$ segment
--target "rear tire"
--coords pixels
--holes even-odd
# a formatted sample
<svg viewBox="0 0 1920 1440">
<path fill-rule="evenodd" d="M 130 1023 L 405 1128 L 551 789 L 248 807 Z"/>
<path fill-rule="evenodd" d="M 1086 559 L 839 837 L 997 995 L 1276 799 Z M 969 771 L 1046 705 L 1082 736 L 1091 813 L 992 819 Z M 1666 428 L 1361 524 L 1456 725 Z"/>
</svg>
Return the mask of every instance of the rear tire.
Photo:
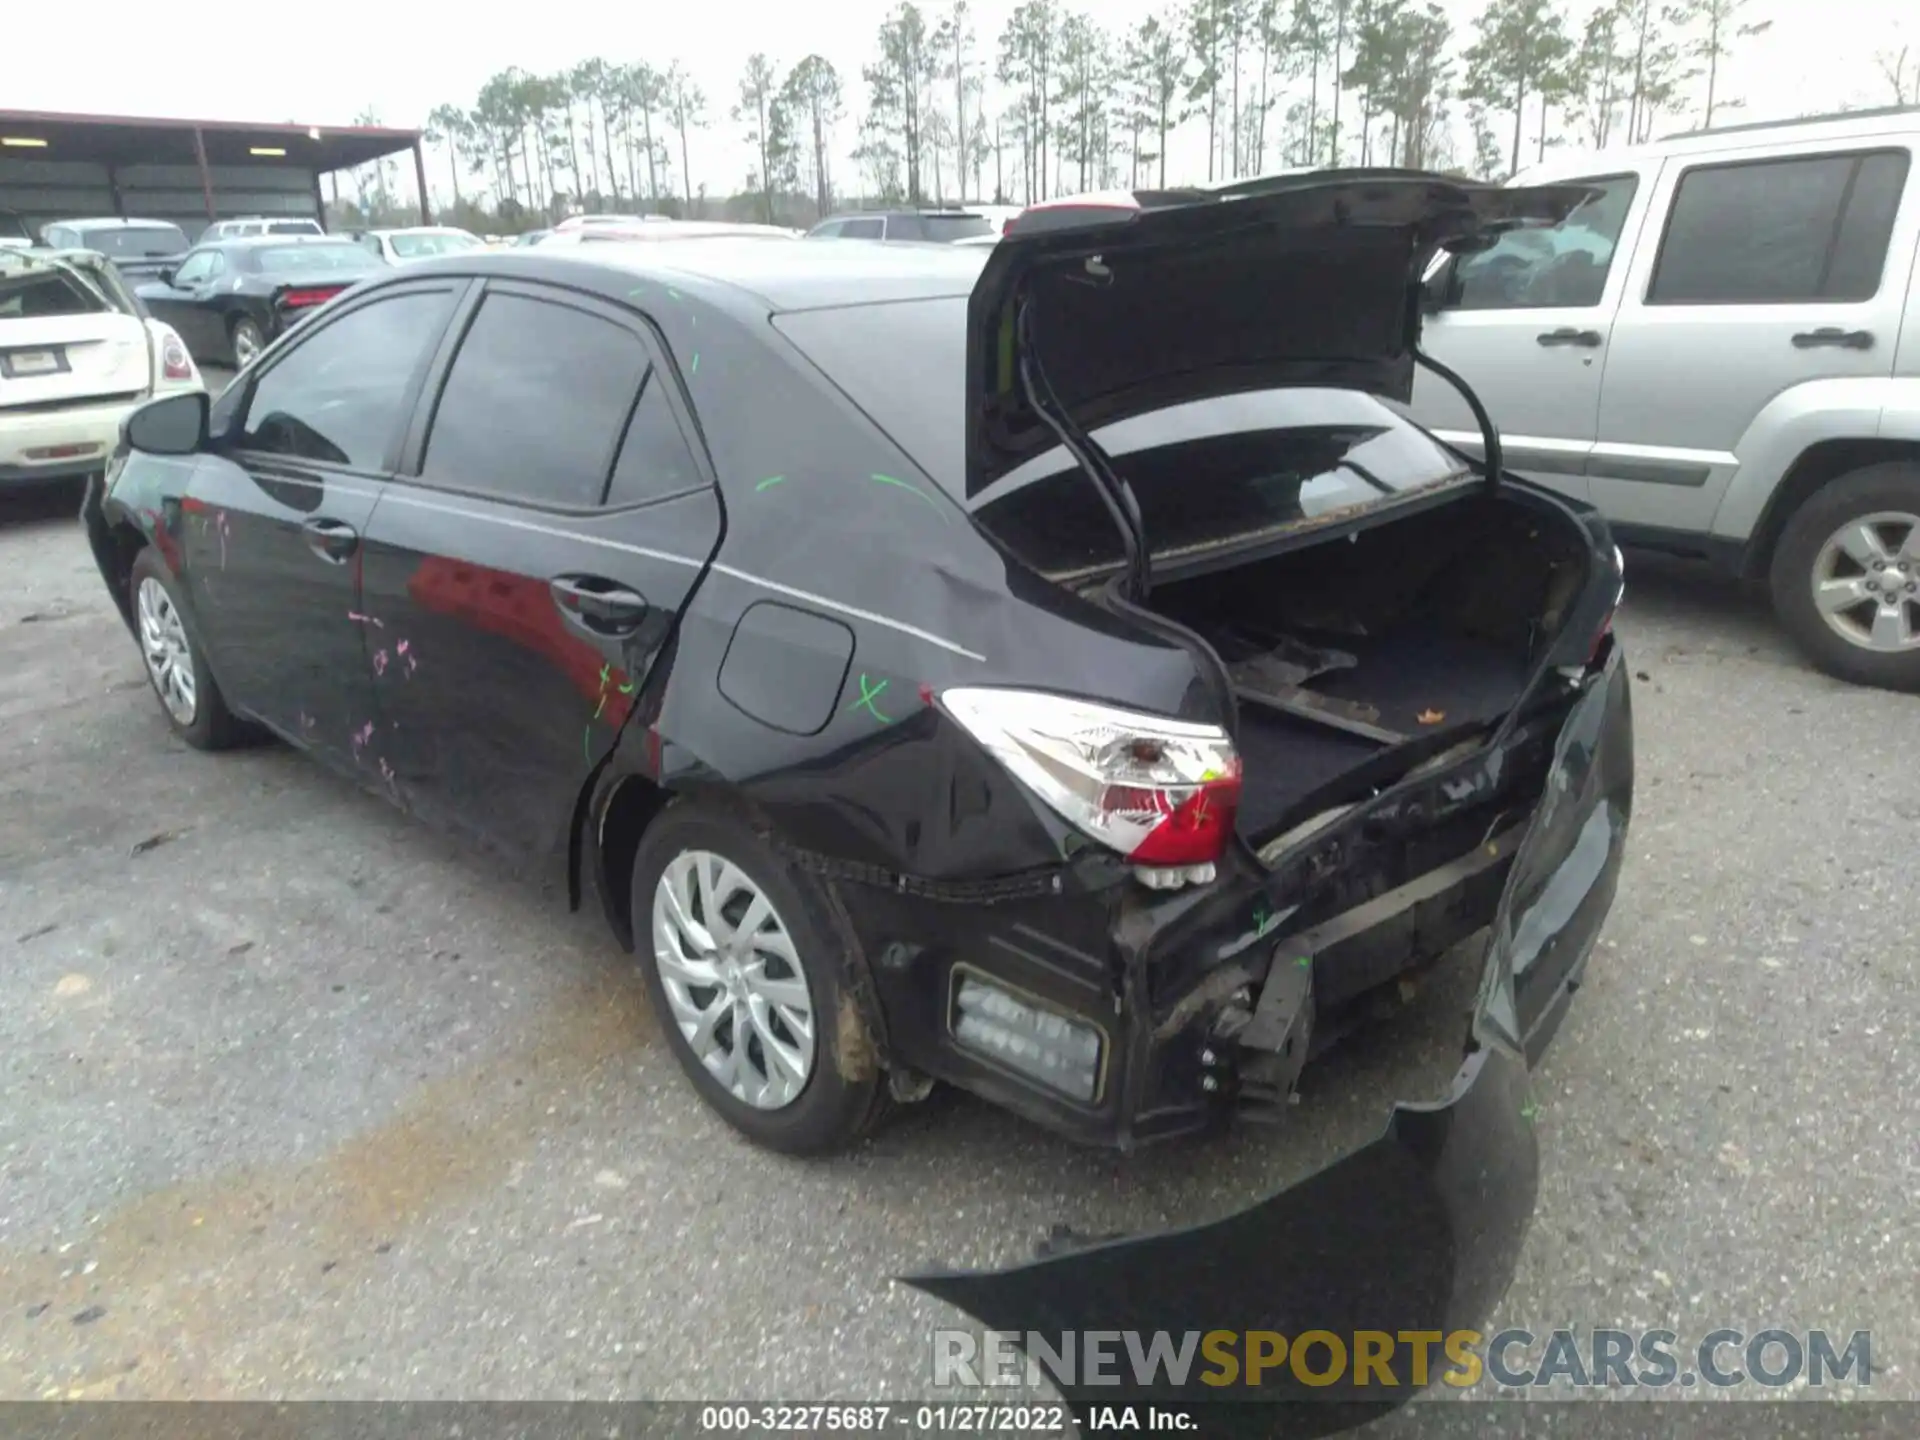
<svg viewBox="0 0 1920 1440">
<path fill-rule="evenodd" d="M 265 348 L 266 340 L 257 323 L 249 317 L 241 316 L 233 323 L 230 333 L 235 369 L 244 369 Z"/>
<path fill-rule="evenodd" d="M 1791 516 L 1776 547 L 1770 569 L 1770 588 L 1777 615 L 1796 643 L 1822 672 L 1853 683 L 1905 692 L 1920 691 L 1920 464 L 1895 460 L 1846 473 L 1815 493 Z"/>
<path fill-rule="evenodd" d="M 231 713 L 205 659 L 204 650 L 180 604 L 178 583 L 153 548 L 145 548 L 135 557 L 129 579 L 137 637 L 147 675 L 170 728 L 188 744 L 205 752 L 234 748 L 253 740 L 256 731 Z"/>
<path fill-rule="evenodd" d="M 877 1123 L 887 1108 L 886 1078 L 877 1062 L 866 1020 L 845 980 L 850 944 L 816 878 L 794 867 L 738 817 L 682 800 L 672 804 L 650 824 L 636 852 L 630 895 L 635 949 L 650 1000 L 677 1061 L 703 1099 L 733 1127 L 761 1146 L 790 1155 L 821 1155 L 849 1148 Z"/>
</svg>

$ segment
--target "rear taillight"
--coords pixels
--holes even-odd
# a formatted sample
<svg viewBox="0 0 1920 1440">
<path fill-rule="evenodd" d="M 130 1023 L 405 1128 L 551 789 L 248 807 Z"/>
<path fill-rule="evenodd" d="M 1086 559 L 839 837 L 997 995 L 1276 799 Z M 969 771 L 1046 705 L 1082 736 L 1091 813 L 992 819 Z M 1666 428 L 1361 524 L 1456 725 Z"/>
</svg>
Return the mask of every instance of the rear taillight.
<svg viewBox="0 0 1920 1440">
<path fill-rule="evenodd" d="M 942 708 L 1042 802 L 1085 835 L 1131 861 L 1142 882 L 1160 889 L 1210 882 L 1232 836 L 1241 787 L 1242 764 L 1229 737 L 1219 726 L 1174 720 L 1043 693 L 969 687 L 946 691 L 939 697 Z"/>
<path fill-rule="evenodd" d="M 289 309 L 308 308 L 325 303 L 339 293 L 342 287 L 290 289 L 282 294 L 279 301 L 282 307 Z"/>
<path fill-rule="evenodd" d="M 190 356 L 183 343 L 177 334 L 169 330 L 162 333 L 160 347 L 163 378 L 169 381 L 185 381 L 194 378 L 194 367 Z"/>
</svg>

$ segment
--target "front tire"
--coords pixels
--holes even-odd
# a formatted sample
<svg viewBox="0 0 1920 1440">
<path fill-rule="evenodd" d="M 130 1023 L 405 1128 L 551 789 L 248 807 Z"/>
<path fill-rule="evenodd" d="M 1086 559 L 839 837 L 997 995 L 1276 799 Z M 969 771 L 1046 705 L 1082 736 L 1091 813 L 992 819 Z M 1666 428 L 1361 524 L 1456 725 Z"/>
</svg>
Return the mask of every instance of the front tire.
<svg viewBox="0 0 1920 1440">
<path fill-rule="evenodd" d="M 631 897 L 636 952 L 650 999 L 677 1060 L 703 1099 L 737 1130 L 764 1147 L 792 1155 L 823 1155 L 850 1147 L 876 1123 L 885 1105 L 885 1083 L 857 1004 L 843 980 L 848 947 L 814 878 L 792 867 L 741 820 L 681 801 L 670 807 L 648 828 L 635 856 Z"/>
<path fill-rule="evenodd" d="M 139 644 L 148 677 L 169 725 L 186 743 L 205 752 L 233 748 L 251 737 L 247 726 L 231 714 L 180 605 L 178 583 L 150 546 L 135 557 L 129 579 Z"/>
<path fill-rule="evenodd" d="M 1842 476 L 1811 496 L 1790 518 L 1775 550 L 1770 573 L 1771 595 L 1780 621 L 1816 666 L 1826 673 L 1854 683 L 1899 691 L 1920 691 L 1920 464 L 1898 461 L 1868 466 Z"/>
</svg>

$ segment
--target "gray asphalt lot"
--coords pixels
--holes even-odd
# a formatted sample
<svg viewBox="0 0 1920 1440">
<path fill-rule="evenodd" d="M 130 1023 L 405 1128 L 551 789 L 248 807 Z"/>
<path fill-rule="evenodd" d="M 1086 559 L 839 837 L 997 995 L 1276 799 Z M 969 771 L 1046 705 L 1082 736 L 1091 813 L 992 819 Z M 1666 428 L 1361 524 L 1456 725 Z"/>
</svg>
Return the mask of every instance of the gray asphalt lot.
<svg viewBox="0 0 1920 1440">
<path fill-rule="evenodd" d="M 1390 1020 L 1310 1070 L 1292 1125 L 1122 1157 L 1078 1150 L 965 1097 L 936 1097 L 847 1159 L 801 1164 L 754 1151 L 701 1108 L 677 1071 L 631 967 L 597 922 L 277 747 L 206 757 L 172 740 L 63 495 L 0 509 L 0 1363 L 0 1398 L 904 1398 L 929 1392 L 928 1329 L 958 1317 L 888 1278 L 927 1265 L 1016 1261 L 1055 1223 L 1101 1232 L 1217 1215 L 1371 1137 L 1395 1097 L 1436 1094 L 1450 1070 L 1472 974 L 1455 963 Z M 1912 1222 L 1920 1159 L 1920 1053 L 1912 1036 L 1920 771 L 1910 759 L 1920 701 L 1839 686 L 1804 667 L 1756 603 L 1681 567 L 1635 560 L 1620 629 L 1635 668 L 1640 780 L 1628 871 L 1589 980 L 1539 1077 L 1543 1192 L 1522 1265 L 1495 1325 L 1665 1325 L 1694 1340 L 1719 1325 L 1872 1329 L 1878 1396 L 1916 1398 L 1920 1241 Z"/>
</svg>

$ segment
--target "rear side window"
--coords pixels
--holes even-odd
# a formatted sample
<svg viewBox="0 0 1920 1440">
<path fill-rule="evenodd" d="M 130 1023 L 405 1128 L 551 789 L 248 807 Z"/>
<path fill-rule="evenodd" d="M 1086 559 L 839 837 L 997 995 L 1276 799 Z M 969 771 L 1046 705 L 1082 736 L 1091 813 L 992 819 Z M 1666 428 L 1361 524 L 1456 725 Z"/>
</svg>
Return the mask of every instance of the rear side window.
<svg viewBox="0 0 1920 1440">
<path fill-rule="evenodd" d="M 878 239 L 883 238 L 885 231 L 885 221 L 879 218 L 847 220 L 840 231 L 840 238 L 861 238 Z"/>
<path fill-rule="evenodd" d="M 987 235 L 992 233 L 992 226 L 985 217 L 969 214 L 965 215 L 950 215 L 921 216 L 920 221 L 926 240 L 949 243 L 961 239 Z"/>
<path fill-rule="evenodd" d="M 1678 185 L 1647 298 L 1649 305 L 1714 304 L 1769 304 L 1870 300 L 1879 290 L 1889 242 L 1909 168 L 1907 151 L 1880 151 L 1701 166 L 1686 170 Z"/>
<path fill-rule="evenodd" d="M 621 445 L 607 497 L 609 506 L 640 503 L 684 492 L 706 484 L 666 393 L 666 380 L 656 366 L 649 374 Z"/>
<path fill-rule="evenodd" d="M 635 405 L 650 358 L 636 335 L 609 319 L 557 302 L 508 293 L 486 296 L 456 355 L 433 418 L 423 462 L 422 479 L 452 488 L 486 492 L 533 504 L 584 508 L 602 503 L 618 445 Z"/>
<path fill-rule="evenodd" d="M 1600 194 L 1579 206 L 1559 227 L 1512 230 L 1487 251 L 1460 259 L 1456 275 L 1457 297 L 1451 308 L 1465 310 L 1591 307 L 1601 303 L 1622 230 L 1637 187 L 1637 177 L 1628 175 L 1568 182 L 1592 187 Z"/>
<path fill-rule="evenodd" d="M 344 315 L 305 337 L 261 376 L 249 401 L 240 444 L 243 449 L 372 470 L 381 469 L 406 417 L 409 383 L 428 350 L 437 343 L 454 305 L 451 291 L 413 292 L 377 300 Z"/>
</svg>

